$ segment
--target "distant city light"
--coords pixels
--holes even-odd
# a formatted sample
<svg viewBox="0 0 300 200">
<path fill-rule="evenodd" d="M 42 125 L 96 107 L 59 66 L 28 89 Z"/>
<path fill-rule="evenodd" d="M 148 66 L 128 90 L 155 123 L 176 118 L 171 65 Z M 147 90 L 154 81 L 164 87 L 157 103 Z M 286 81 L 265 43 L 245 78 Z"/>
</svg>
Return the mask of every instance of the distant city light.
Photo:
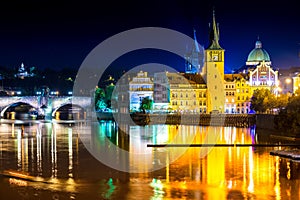
<svg viewBox="0 0 300 200">
<path fill-rule="evenodd" d="M 59 93 L 59 91 L 51 91 L 50 94 L 53 95 L 58 95 Z"/>
</svg>

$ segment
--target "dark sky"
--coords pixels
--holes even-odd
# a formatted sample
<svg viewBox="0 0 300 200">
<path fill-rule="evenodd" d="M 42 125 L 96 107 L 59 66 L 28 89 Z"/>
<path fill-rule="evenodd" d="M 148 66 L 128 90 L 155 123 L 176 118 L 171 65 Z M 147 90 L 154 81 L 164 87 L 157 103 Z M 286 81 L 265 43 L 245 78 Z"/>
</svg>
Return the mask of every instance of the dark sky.
<svg viewBox="0 0 300 200">
<path fill-rule="evenodd" d="M 300 13 L 295 1 L 254 1 L 231 1 L 217 0 L 213 1 L 199 0 L 169 1 L 139 1 L 135 0 L 131 1 L 58 1 L 36 0 L 17 1 L 13 0 L 8 3 L 0 3 L 0 65 L 11 67 L 19 66 L 23 62 L 28 66 L 35 66 L 39 68 L 52 68 L 57 69 L 67 67 L 77 69 L 90 51 L 104 40 L 119 32 L 138 27 L 152 26 L 170 28 L 192 36 L 194 27 L 197 31 L 198 42 L 206 47 L 208 43 L 208 24 L 211 20 L 213 7 L 215 8 L 217 21 L 220 27 L 220 44 L 225 50 L 225 66 L 228 71 L 238 68 L 244 65 L 249 53 L 254 47 L 258 35 L 271 58 L 274 68 L 286 68 L 292 66 L 300 66 L 300 61 L 298 57 L 298 52 L 300 48 Z M 179 70 L 184 70 L 183 63 L 172 59 L 172 61 L 161 61 L 172 65 Z M 124 59 L 114 64 L 120 69 L 122 65 L 129 65 L 130 59 Z M 150 59 L 143 61 L 136 61 L 135 64 L 152 61 Z"/>
</svg>

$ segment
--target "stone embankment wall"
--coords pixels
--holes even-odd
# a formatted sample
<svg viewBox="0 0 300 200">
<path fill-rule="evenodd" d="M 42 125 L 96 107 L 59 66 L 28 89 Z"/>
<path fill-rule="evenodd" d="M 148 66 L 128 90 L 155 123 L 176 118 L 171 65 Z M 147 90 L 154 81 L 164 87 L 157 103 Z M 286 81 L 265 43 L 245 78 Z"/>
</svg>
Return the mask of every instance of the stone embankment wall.
<svg viewBox="0 0 300 200">
<path fill-rule="evenodd" d="M 276 128 L 276 124 L 274 123 L 276 115 L 270 114 L 256 114 L 256 128 L 263 129 L 271 130 L 273 131 L 277 130 Z"/>
</svg>

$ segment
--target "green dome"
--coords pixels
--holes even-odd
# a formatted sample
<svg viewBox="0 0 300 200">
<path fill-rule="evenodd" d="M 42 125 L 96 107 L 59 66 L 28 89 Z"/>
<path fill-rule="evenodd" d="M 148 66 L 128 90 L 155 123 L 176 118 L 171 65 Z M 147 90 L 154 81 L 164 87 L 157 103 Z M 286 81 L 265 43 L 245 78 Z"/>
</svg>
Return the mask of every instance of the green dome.
<svg viewBox="0 0 300 200">
<path fill-rule="evenodd" d="M 255 45 L 255 48 L 249 53 L 248 57 L 247 62 L 258 62 L 265 61 L 269 62 L 270 61 L 270 57 L 266 50 L 262 48 L 262 44 L 261 41 L 257 41 Z"/>
</svg>

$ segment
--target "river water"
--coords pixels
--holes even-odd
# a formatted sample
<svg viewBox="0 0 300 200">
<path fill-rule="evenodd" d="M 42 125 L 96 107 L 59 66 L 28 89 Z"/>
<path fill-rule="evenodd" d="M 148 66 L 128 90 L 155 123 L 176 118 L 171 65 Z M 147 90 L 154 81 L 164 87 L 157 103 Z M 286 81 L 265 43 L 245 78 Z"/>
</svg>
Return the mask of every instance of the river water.
<svg viewBox="0 0 300 200">
<path fill-rule="evenodd" d="M 267 134 L 259 133 L 253 128 L 215 127 L 161 125 L 138 126 L 118 125 L 111 121 L 103 121 L 99 122 L 59 123 L 30 123 L 24 124 L 0 123 L 0 170 L 4 175 L 0 176 L 0 199 L 44 199 L 150 199 L 154 200 L 165 199 L 200 199 L 211 200 L 234 199 L 300 199 L 300 163 L 270 155 L 269 152 L 274 149 L 283 149 L 288 147 L 165 147 L 161 148 L 147 147 L 147 144 L 199 144 L 203 143 L 216 144 L 257 144 L 280 143 L 269 138 Z"/>
</svg>

